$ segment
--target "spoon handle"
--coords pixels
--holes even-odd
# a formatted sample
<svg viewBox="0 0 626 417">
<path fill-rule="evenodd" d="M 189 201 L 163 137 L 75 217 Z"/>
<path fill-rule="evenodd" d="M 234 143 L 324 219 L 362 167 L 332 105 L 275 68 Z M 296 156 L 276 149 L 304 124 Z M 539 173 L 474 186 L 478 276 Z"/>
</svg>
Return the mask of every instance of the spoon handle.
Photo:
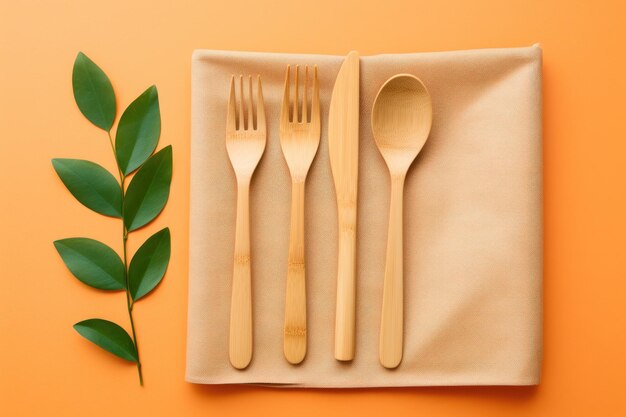
<svg viewBox="0 0 626 417">
<path fill-rule="evenodd" d="M 383 295 L 380 340 L 380 362 L 386 368 L 396 368 L 402 359 L 403 345 L 403 232 L 402 228 L 403 222 L 403 198 L 404 176 L 392 176 L 390 210 Z"/>
<path fill-rule="evenodd" d="M 235 245 L 233 271 L 232 292 L 230 318 L 229 354 L 231 365 L 239 370 L 248 366 L 252 356 L 252 320 L 251 297 L 251 269 L 249 227 L 249 182 L 240 182 L 238 186 Z"/>
<path fill-rule="evenodd" d="M 288 268 L 286 290 L 284 334 L 284 354 L 287 361 L 293 364 L 298 364 L 303 360 L 306 354 L 307 342 L 306 295 L 305 268 L 304 247 L 304 181 L 292 181 L 292 189 L 290 231 L 288 259 Z"/>
</svg>

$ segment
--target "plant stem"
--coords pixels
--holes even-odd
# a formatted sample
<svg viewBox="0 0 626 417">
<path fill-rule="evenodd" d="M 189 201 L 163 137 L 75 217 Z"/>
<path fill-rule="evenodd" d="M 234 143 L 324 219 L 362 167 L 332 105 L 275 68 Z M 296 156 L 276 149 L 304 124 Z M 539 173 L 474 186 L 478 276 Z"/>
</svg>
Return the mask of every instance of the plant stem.
<svg viewBox="0 0 626 417">
<path fill-rule="evenodd" d="M 118 171 L 120 177 L 122 194 L 122 211 L 123 209 L 123 201 L 125 192 L 124 187 L 124 181 L 125 177 L 118 163 L 114 144 L 113 141 L 110 131 L 108 131 L 108 136 L 111 147 Z M 123 217 L 122 215 L 122 219 L 123 221 Z"/>
<path fill-rule="evenodd" d="M 115 149 L 110 131 L 109 130 L 108 135 L 119 172 L 122 195 L 122 225 L 123 247 L 123 258 L 126 295 L 127 306 L 131 327 L 133 342 L 135 346 L 137 357 L 137 366 L 140 386 L 143 386 L 143 378 L 138 346 L 132 311 L 134 304 L 130 292 L 128 271 L 127 250 L 128 231 L 124 223 L 123 209 L 125 193 L 125 183 L 126 177 L 119 166 L 116 155 Z"/>
</svg>

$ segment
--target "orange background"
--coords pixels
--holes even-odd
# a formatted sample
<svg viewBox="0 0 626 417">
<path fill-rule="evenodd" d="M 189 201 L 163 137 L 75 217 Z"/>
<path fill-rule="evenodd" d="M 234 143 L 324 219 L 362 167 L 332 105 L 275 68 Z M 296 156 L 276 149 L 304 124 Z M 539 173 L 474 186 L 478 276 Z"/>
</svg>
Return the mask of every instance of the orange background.
<svg viewBox="0 0 626 417">
<path fill-rule="evenodd" d="M 179 1 L 2 1 L 0 7 L 0 257 L 0 415 L 186 416 L 271 414 L 275 416 L 361 415 L 496 416 L 626 416 L 626 138 L 624 132 L 626 104 L 626 4 L 623 0 L 567 1 L 526 0 L 384 1 Z M 545 217 L 545 353 L 542 384 L 537 387 L 473 387 L 355 390 L 288 390 L 248 387 L 205 387 L 184 383 L 187 281 L 190 109 L 190 61 L 193 48 L 343 54 L 354 48 L 365 54 L 529 45 L 539 41 L 544 49 Z M 75 105 L 70 84 L 75 53 L 82 50 L 104 69 L 114 84 L 120 110 L 153 82 L 159 88 L 163 126 L 160 145 L 174 144 L 174 177 L 169 204 L 156 222 L 130 238 L 130 253 L 151 233 L 167 225 L 172 230 L 172 259 L 166 278 L 156 292 L 136 305 L 135 311 L 146 386 L 139 388 L 135 367 L 96 348 L 76 334 L 71 324 L 89 317 L 104 317 L 128 326 L 123 293 L 104 294 L 87 287 L 70 276 L 51 243 L 54 239 L 84 235 L 121 247 L 119 221 L 97 215 L 75 201 L 55 175 L 50 163 L 52 156 L 91 159 L 112 170 L 113 160 L 105 133 L 87 123 Z"/>
</svg>

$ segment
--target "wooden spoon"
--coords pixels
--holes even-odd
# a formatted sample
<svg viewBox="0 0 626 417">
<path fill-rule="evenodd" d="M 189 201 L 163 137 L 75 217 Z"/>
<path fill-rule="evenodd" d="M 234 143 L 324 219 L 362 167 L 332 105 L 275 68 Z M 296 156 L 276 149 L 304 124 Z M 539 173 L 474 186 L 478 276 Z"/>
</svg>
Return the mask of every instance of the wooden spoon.
<svg viewBox="0 0 626 417">
<path fill-rule="evenodd" d="M 403 343 L 403 236 L 402 232 L 403 222 L 403 189 L 407 171 L 427 140 L 431 128 L 432 118 L 432 106 L 429 94 L 423 83 L 415 75 L 399 74 L 387 80 L 378 93 L 373 106 L 371 123 L 375 141 L 388 167 L 391 177 L 391 197 L 383 297 L 380 339 L 380 363 L 387 368 L 396 368 L 402 359 Z"/>
</svg>

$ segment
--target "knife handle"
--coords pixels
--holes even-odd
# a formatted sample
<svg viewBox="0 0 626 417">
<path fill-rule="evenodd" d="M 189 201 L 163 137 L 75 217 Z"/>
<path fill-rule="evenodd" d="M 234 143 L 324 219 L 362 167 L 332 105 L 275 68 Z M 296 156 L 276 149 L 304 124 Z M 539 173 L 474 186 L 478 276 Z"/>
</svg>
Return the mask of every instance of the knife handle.
<svg viewBox="0 0 626 417">
<path fill-rule="evenodd" d="M 354 358 L 355 350 L 355 292 L 356 270 L 356 202 L 338 205 L 338 226 L 339 231 L 338 248 L 338 266 L 336 312 L 335 335 L 335 349 L 334 353 L 335 359 L 342 361 L 349 361 Z"/>
<path fill-rule="evenodd" d="M 240 182 L 238 188 L 235 244 L 230 317 L 229 352 L 229 358 L 232 366 L 238 369 L 245 369 L 251 361 L 252 353 L 252 318 L 251 295 L 251 270 L 249 224 L 249 182 Z"/>
<path fill-rule="evenodd" d="M 306 291 L 304 245 L 304 189 L 305 185 L 304 181 L 292 181 L 291 217 L 288 259 L 288 268 L 286 290 L 284 334 L 284 354 L 287 361 L 293 364 L 298 364 L 303 360 L 306 354 L 307 342 Z"/>
</svg>

